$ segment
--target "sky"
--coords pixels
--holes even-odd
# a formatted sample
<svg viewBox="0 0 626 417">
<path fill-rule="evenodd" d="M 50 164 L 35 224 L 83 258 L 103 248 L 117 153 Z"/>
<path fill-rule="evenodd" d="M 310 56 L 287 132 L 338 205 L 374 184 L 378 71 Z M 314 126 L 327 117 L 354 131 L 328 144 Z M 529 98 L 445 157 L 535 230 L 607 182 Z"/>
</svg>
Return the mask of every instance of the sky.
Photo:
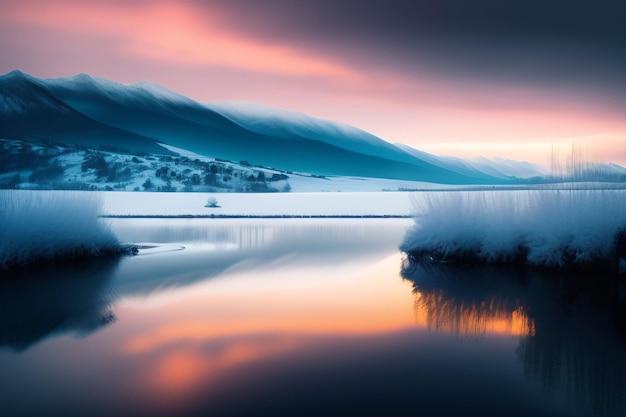
<svg viewBox="0 0 626 417">
<path fill-rule="evenodd" d="M 66 77 L 82 73 L 126 83 L 150 81 L 202 102 L 249 100 L 353 125 L 393 143 L 402 143 L 439 155 L 500 157 L 549 164 L 552 152 L 563 157 L 574 147 L 590 160 L 626 164 L 626 8 L 624 0 L 507 0 L 263 0 L 150 0 L 0 0 L 0 75 L 17 69 L 40 78 Z"/>
</svg>

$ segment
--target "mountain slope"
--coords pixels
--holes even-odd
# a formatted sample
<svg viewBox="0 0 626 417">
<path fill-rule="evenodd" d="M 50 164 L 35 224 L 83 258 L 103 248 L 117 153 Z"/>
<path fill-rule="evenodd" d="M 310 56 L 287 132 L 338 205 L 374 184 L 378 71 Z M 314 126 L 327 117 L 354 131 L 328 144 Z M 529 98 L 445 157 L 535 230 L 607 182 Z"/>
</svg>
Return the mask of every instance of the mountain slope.
<svg viewBox="0 0 626 417">
<path fill-rule="evenodd" d="M 169 153 L 166 149 L 158 145 L 155 140 L 104 124 L 82 114 L 59 99 L 44 87 L 39 84 L 37 80 L 18 71 L 0 77 L 0 138 L 23 139 L 37 141 L 51 141 L 83 146 L 96 149 L 101 145 L 135 152 L 140 151 L 148 152 Z"/>
<path fill-rule="evenodd" d="M 223 115 L 238 124 L 249 130 L 260 134 L 289 139 L 315 140 L 368 155 L 382 157 L 401 162 L 414 163 L 416 159 L 396 146 L 360 129 L 347 125 L 331 121 L 318 119 L 299 112 L 283 110 L 257 103 L 241 101 L 228 101 L 230 102 L 212 103 L 206 104 L 207 107 Z"/>
<path fill-rule="evenodd" d="M 204 105 L 160 87 L 146 83 L 127 85 L 83 75 L 52 80 L 40 80 L 18 72 L 14 72 L 0 78 L 0 137 L 32 140 L 49 139 L 67 143 L 77 143 L 92 147 L 103 145 L 132 150 L 158 153 L 159 142 L 208 156 L 238 161 L 246 160 L 254 164 L 323 175 L 341 175 L 401 179 L 454 184 L 510 183 L 511 178 L 496 178 L 478 170 L 450 169 L 414 155 L 359 129 L 302 115 L 261 106 L 253 107 L 241 104 Z"/>
<path fill-rule="evenodd" d="M 478 157 L 470 159 L 465 159 L 447 156 L 436 156 L 416 149 L 403 144 L 397 144 L 395 145 L 417 158 L 421 159 L 441 167 L 455 172 L 464 173 L 476 176 L 485 175 L 503 179 L 515 177 L 520 178 L 526 178 L 547 175 L 547 169 L 527 162 L 520 162 L 501 158 L 497 158 L 492 160 L 482 157 Z"/>
</svg>

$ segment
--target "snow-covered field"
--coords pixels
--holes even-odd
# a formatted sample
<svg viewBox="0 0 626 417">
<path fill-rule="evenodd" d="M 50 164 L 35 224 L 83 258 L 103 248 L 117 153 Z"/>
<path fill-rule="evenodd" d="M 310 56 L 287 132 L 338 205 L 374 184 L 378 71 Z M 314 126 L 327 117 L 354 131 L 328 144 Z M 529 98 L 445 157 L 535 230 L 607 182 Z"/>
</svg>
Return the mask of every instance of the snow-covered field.
<svg viewBox="0 0 626 417">
<path fill-rule="evenodd" d="M 0 269 L 35 261 L 67 256 L 76 256 L 95 255 L 107 252 L 120 252 L 122 248 L 114 233 L 97 217 L 100 210 L 101 196 L 95 193 L 75 192 L 40 192 L 5 190 L 0 190 Z"/>
<path fill-rule="evenodd" d="M 337 192 L 281 193 L 154 193 L 101 192 L 103 203 L 101 215 L 118 216 L 272 216 L 408 216 L 412 214 L 411 192 Z M 209 198 L 215 198 L 220 207 L 212 208 L 204 207 Z"/>
<path fill-rule="evenodd" d="M 601 263 L 605 265 L 617 265 L 620 254 L 616 252 L 616 236 L 621 233 L 626 241 L 626 191 L 622 190 L 545 190 L 539 191 L 462 192 L 423 194 L 421 199 L 415 203 L 416 213 L 415 225 L 406 234 L 400 250 L 415 255 L 426 254 L 440 260 L 469 259 L 487 262 L 524 262 L 530 265 L 563 268 Z"/>
</svg>

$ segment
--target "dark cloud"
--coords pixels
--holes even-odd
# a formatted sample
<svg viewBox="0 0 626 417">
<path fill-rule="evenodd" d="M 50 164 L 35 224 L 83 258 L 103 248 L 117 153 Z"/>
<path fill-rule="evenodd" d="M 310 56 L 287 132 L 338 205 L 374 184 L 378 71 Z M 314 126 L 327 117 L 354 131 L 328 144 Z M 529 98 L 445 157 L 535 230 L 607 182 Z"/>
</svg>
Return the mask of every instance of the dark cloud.
<svg viewBox="0 0 626 417">
<path fill-rule="evenodd" d="M 560 37 L 624 42 L 626 31 L 623 21 L 626 5 L 624 1 L 536 0 L 514 1 L 492 0 L 473 1 L 469 0 L 397 0 L 375 1 L 351 0 L 268 0 L 261 2 L 254 0 L 238 0 L 218 1 L 198 2 L 217 6 L 222 10 L 229 10 L 255 26 L 265 24 L 265 29 L 278 30 L 285 28 L 291 33 L 299 31 L 316 32 L 321 35 L 380 37 L 402 41 L 411 40 L 415 37 L 431 36 L 538 37 Z"/>
<path fill-rule="evenodd" d="M 624 103 L 626 90 L 626 44 L 626 1 L 536 0 L 515 1 L 493 0 L 472 1 L 466 0 L 397 0 L 375 1 L 349 0 L 269 0 L 261 2 L 255 0 L 199 1 L 219 9 L 227 24 L 256 37 L 275 42 L 288 42 L 361 65 L 398 70 L 407 73 L 425 71 L 450 77 L 541 86 L 546 84 L 595 92 L 606 99 Z"/>
</svg>

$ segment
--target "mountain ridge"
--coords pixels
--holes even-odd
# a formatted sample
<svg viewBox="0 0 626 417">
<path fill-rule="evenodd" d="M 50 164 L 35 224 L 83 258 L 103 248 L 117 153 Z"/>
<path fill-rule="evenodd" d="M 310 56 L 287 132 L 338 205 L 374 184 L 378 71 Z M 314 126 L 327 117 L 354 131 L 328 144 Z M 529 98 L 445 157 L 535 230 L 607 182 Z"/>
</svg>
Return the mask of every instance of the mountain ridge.
<svg viewBox="0 0 626 417">
<path fill-rule="evenodd" d="M 144 82 L 128 85 L 83 74 L 68 78 L 38 79 L 17 70 L 0 77 L 0 137 L 9 139 L 48 140 L 95 147 L 102 145 L 137 151 L 168 153 L 159 142 L 203 155 L 237 161 L 246 160 L 264 166 L 323 175 L 340 175 L 398 179 L 449 184 L 509 184 L 519 182 L 518 178 L 505 175 L 492 175 L 478 169 L 441 163 L 437 156 L 421 157 L 355 127 L 258 104 L 235 105 L 231 102 L 202 104 L 158 85 Z M 20 103 L 21 112 L 15 112 L 16 102 Z"/>
<path fill-rule="evenodd" d="M 37 141 L 56 141 L 91 147 L 103 141 L 114 147 L 127 146 L 129 151 L 140 151 L 155 152 L 163 149 L 154 140 L 105 124 L 86 116 L 51 93 L 44 86 L 40 85 L 39 80 L 19 71 L 14 71 L 0 78 L 0 138 L 23 139 Z M 128 144 L 137 144 L 133 146 Z"/>
</svg>

